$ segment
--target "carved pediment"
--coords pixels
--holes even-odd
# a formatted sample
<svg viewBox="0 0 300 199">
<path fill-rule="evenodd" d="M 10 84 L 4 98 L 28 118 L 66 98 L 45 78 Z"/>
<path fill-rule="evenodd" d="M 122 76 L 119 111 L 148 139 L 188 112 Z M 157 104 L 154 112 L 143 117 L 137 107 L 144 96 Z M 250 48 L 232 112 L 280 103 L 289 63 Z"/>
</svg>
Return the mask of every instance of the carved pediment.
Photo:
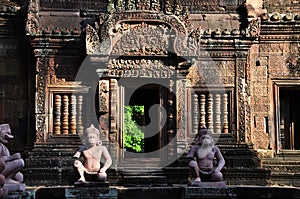
<svg viewBox="0 0 300 199">
<path fill-rule="evenodd" d="M 143 23 L 137 24 L 120 23 L 114 31 L 116 32 L 115 37 L 113 37 L 113 48 L 111 54 L 114 55 L 137 56 L 143 55 L 148 56 L 154 55 L 157 56 L 163 55 L 167 55 L 170 47 L 170 39 L 172 35 L 172 30 L 168 27 L 162 24 L 158 25 L 151 25 L 141 22 Z"/>
</svg>

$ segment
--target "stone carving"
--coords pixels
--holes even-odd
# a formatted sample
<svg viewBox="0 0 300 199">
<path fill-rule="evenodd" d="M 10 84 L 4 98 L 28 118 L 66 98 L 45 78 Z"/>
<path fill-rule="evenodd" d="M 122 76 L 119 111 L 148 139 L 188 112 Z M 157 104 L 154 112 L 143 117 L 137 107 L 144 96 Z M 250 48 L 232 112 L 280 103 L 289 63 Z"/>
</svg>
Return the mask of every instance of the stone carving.
<svg viewBox="0 0 300 199">
<path fill-rule="evenodd" d="M 36 142 L 43 142 L 45 138 L 45 135 L 44 135 L 46 127 L 45 123 L 46 119 L 45 109 L 46 89 L 46 79 L 47 69 L 46 71 L 47 65 L 48 65 L 45 57 L 43 56 L 46 56 L 48 52 L 43 50 L 36 50 L 35 53 L 37 61 L 36 62 L 37 79 L 36 82 L 36 110 Z"/>
<path fill-rule="evenodd" d="M 38 33 L 39 25 L 39 23 L 36 17 L 35 18 L 35 14 L 33 14 L 29 13 L 27 17 L 26 26 L 26 33 L 30 35 L 36 35 L 34 34 Z"/>
<path fill-rule="evenodd" d="M 175 67 L 170 66 L 166 66 L 163 62 L 156 60 L 153 61 L 149 60 L 141 59 L 143 60 L 134 60 L 112 59 L 108 65 L 108 76 L 115 77 L 139 77 L 160 78 L 169 78 L 175 75 Z"/>
<path fill-rule="evenodd" d="M 106 147 L 102 146 L 102 142 L 100 140 L 100 133 L 98 129 L 97 129 L 92 125 L 86 129 L 84 133 L 82 143 L 83 141 L 83 146 L 80 146 L 76 153 L 74 154 L 73 158 L 75 158 L 74 165 L 77 169 L 79 173 L 80 177 L 77 183 L 83 183 L 97 181 L 103 181 L 103 182 L 107 180 L 107 175 L 106 170 L 112 165 L 112 160 L 110 155 Z M 100 162 L 102 157 L 106 160 L 102 168 Z M 84 163 L 80 162 L 80 157 L 84 157 Z"/>
<path fill-rule="evenodd" d="M 138 55 L 136 56 L 145 55 L 167 55 L 168 51 L 170 35 L 170 29 L 163 25 L 154 26 L 143 23 L 136 25 L 132 25 L 128 28 L 129 25 L 122 23 L 116 30 L 116 32 L 123 32 L 122 37 L 117 41 L 112 50 L 112 54 L 121 55 Z"/>
<path fill-rule="evenodd" d="M 0 173 L 0 186 L 2 186 L 5 184 L 20 184 L 23 180 L 23 175 L 20 171 L 24 166 L 24 162 L 22 158 L 21 157 L 20 153 L 16 153 L 12 155 L 10 155 L 8 148 L 4 145 L 8 143 L 8 139 L 12 139 L 13 137 L 9 124 L 1 124 L 0 127 Z"/>
<path fill-rule="evenodd" d="M 108 112 L 109 108 L 109 87 L 108 89 L 109 85 L 109 81 L 107 80 L 100 80 L 99 85 L 99 111 L 102 112 Z"/>
<path fill-rule="evenodd" d="M 99 37 L 97 32 L 92 26 L 88 25 L 87 24 L 86 31 L 86 48 L 87 54 L 94 54 L 99 48 L 100 40 L 99 42 Z"/>
<path fill-rule="evenodd" d="M 187 155 L 188 158 L 190 159 L 189 166 L 195 179 L 192 183 L 193 186 L 198 186 L 201 181 L 216 182 L 221 182 L 223 177 L 221 170 L 225 166 L 225 161 L 222 154 L 217 146 L 215 146 L 212 137 L 208 134 L 211 132 L 205 127 L 200 129 L 198 135 L 197 135 L 199 140 L 193 145 Z M 217 162 L 217 167 L 214 167 L 213 160 L 216 156 Z"/>
</svg>

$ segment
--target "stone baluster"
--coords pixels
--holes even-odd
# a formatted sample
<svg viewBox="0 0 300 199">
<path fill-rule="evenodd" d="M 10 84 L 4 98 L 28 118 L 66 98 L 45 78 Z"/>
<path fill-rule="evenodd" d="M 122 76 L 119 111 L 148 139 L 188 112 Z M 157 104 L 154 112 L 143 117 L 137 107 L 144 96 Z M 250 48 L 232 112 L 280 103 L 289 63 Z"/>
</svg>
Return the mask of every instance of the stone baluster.
<svg viewBox="0 0 300 199">
<path fill-rule="evenodd" d="M 54 124 L 54 134 L 57 135 L 61 134 L 61 96 L 59 95 L 55 95 L 55 101 L 54 105 L 55 109 Z"/>
<path fill-rule="evenodd" d="M 69 128 L 68 115 L 69 117 L 69 97 L 66 95 L 64 95 L 63 98 L 63 114 L 62 129 L 62 133 L 64 134 L 68 134 Z"/>
<path fill-rule="evenodd" d="M 77 123 L 77 129 L 79 134 L 82 134 L 83 133 L 83 129 L 82 116 L 82 110 L 83 100 L 83 96 L 81 95 L 79 95 L 77 101 L 78 114 Z"/>
<path fill-rule="evenodd" d="M 70 124 L 70 130 L 72 134 L 76 134 L 76 97 L 77 96 L 73 95 L 71 97 L 71 109 Z"/>
<path fill-rule="evenodd" d="M 193 128 L 193 134 L 197 134 L 198 132 L 198 113 L 199 115 L 198 110 L 198 96 L 197 94 L 193 94 L 193 125 L 192 130 Z"/>
<path fill-rule="evenodd" d="M 208 124 L 207 128 L 211 130 L 211 132 L 214 132 L 214 125 L 213 118 L 214 120 L 213 104 L 214 104 L 213 101 L 213 96 L 212 94 L 208 94 L 207 111 L 208 112 L 207 123 Z"/>
<path fill-rule="evenodd" d="M 215 97 L 215 133 L 221 133 L 221 98 L 220 94 L 216 94 Z"/>
<path fill-rule="evenodd" d="M 206 115 L 205 108 L 205 102 L 206 104 L 205 100 L 205 96 L 206 95 L 202 94 L 200 96 L 200 126 L 202 126 L 206 125 L 205 116 Z"/>
<path fill-rule="evenodd" d="M 228 96 L 225 92 L 225 94 L 223 94 L 223 133 L 228 133 Z"/>
</svg>

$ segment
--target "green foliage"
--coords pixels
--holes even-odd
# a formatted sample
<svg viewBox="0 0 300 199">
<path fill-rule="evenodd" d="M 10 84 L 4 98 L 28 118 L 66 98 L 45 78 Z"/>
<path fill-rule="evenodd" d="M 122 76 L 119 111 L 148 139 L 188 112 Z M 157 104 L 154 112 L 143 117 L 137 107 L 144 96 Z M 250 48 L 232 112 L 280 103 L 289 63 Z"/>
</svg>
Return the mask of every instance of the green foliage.
<svg viewBox="0 0 300 199">
<path fill-rule="evenodd" d="M 124 146 L 126 150 L 133 152 L 141 152 L 143 148 L 144 142 L 144 134 L 141 128 L 145 124 L 144 113 L 144 106 L 125 106 L 124 115 Z"/>
</svg>

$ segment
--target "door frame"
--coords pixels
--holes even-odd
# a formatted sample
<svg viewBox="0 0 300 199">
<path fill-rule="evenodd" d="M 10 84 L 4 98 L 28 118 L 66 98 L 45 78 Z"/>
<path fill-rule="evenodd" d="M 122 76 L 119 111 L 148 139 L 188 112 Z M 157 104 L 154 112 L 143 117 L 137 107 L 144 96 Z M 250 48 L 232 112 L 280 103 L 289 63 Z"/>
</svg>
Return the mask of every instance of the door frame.
<svg viewBox="0 0 300 199">
<path fill-rule="evenodd" d="M 273 81 L 274 91 L 274 98 L 275 108 L 274 112 L 275 116 L 275 135 L 276 153 L 279 154 L 283 152 L 284 151 L 288 151 L 286 150 L 292 151 L 292 149 L 283 149 L 281 145 L 280 134 L 280 88 L 293 88 L 297 87 L 300 88 L 300 83 L 299 79 L 295 79 L 291 80 L 271 80 Z"/>
<path fill-rule="evenodd" d="M 120 147 L 120 155 L 119 160 L 125 159 L 124 140 L 124 112 L 126 96 L 126 88 L 135 88 L 139 89 L 145 85 L 154 85 L 158 87 L 158 95 L 159 99 L 158 99 L 160 106 L 165 107 L 165 109 L 167 109 L 166 104 L 166 92 L 164 88 L 162 88 L 162 85 L 153 83 L 148 83 L 146 80 L 144 84 L 140 86 L 134 83 L 135 79 L 132 83 L 130 80 L 125 84 L 127 85 L 119 85 L 119 99 L 120 99 L 118 103 L 119 105 L 120 133 L 119 131 Z M 165 137 L 167 134 L 166 127 L 159 122 L 160 130 L 158 137 L 159 141 L 158 146 L 159 144 L 159 148 L 164 147 L 166 143 L 166 141 Z M 159 115 L 160 118 L 164 117 L 163 116 L 163 114 L 160 110 Z M 160 158 L 163 154 L 158 154 L 160 155 L 156 158 Z M 134 90 L 132 94 L 135 92 Z"/>
</svg>

